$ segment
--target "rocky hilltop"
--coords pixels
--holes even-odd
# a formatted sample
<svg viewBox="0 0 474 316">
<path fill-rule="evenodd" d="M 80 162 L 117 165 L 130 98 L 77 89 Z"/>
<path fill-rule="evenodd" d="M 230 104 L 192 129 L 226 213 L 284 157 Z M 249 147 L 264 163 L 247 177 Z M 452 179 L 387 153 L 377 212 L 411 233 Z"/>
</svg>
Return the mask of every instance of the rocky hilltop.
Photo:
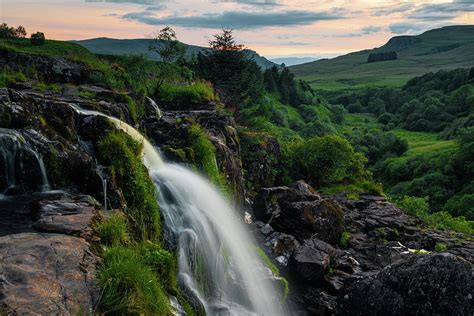
<svg viewBox="0 0 474 316">
<path fill-rule="evenodd" d="M 269 174 L 276 163 L 267 155 L 256 154 L 266 152 L 278 157 L 279 145 L 269 137 L 265 144 L 244 143 L 251 135 L 242 135 L 232 116 L 223 109 L 221 104 L 210 102 L 179 106 L 163 103 L 158 104 L 149 98 L 144 100 L 144 113 L 139 120 L 135 120 L 126 101 L 106 86 L 92 84 L 89 78 L 91 74 L 82 64 L 64 59 L 1 51 L 0 67 L 24 69 L 33 64 L 44 78 L 61 86 L 60 91 L 37 91 L 34 81 L 25 81 L 0 89 L 0 191 L 2 195 L 0 201 L 0 298 L 1 312 L 8 314 L 39 314 L 74 315 L 95 313 L 100 293 L 97 285 L 96 270 L 100 263 L 100 237 L 96 231 L 97 223 L 108 217 L 111 209 L 122 210 L 127 208 L 124 187 L 115 182 L 112 171 L 102 165 L 98 147 L 106 134 L 115 129 L 106 118 L 78 113 L 77 108 L 99 111 L 133 125 L 147 136 L 167 160 L 189 165 L 197 160 L 193 147 L 192 126 L 199 125 L 214 147 L 217 166 L 237 205 L 254 216 L 250 228 L 268 256 L 289 283 L 288 305 L 299 315 L 472 315 L 474 310 L 474 246 L 472 238 L 448 231 L 430 229 L 414 217 L 407 215 L 383 197 L 363 194 L 356 200 L 350 200 L 343 194 L 332 196 L 321 195 L 301 180 L 290 186 L 276 186 Z M 244 147 L 254 155 L 241 155 Z"/>
</svg>

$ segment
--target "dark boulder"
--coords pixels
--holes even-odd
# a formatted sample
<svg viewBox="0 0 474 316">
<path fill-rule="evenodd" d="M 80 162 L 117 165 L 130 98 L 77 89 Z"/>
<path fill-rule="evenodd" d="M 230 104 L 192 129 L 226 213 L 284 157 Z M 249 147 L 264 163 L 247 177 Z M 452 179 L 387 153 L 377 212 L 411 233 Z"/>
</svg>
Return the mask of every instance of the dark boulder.
<svg viewBox="0 0 474 316">
<path fill-rule="evenodd" d="M 309 186 L 307 186 L 300 182 L 292 187 L 285 187 L 265 188 L 260 190 L 254 201 L 254 212 L 257 219 L 269 222 L 274 229 L 278 231 L 293 235 L 300 240 L 308 239 L 314 236 L 322 240 L 332 244 L 337 244 L 344 229 L 343 210 L 337 203 L 330 199 L 321 199 L 319 195 L 311 190 Z"/>
<path fill-rule="evenodd" d="M 408 259 L 386 267 L 374 276 L 368 276 L 354 283 L 340 294 L 338 298 L 338 315 L 472 315 L 474 308 L 474 269 L 472 264 L 451 254 L 444 253 L 431 255 L 414 255 Z"/>
<path fill-rule="evenodd" d="M 305 241 L 301 246 L 297 247 L 291 258 L 290 267 L 296 277 L 305 282 L 317 282 L 329 268 L 332 256 L 336 253 L 336 250 L 330 245 L 322 241 L 315 238 Z"/>
</svg>

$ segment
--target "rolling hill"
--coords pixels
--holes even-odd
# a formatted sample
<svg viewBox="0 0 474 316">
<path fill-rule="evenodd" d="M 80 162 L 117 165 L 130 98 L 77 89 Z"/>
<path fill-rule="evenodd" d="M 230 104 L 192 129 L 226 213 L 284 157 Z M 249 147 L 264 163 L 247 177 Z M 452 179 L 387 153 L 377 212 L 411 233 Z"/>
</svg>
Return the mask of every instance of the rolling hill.
<svg viewBox="0 0 474 316">
<path fill-rule="evenodd" d="M 420 35 L 412 36 L 399 36 L 391 38 L 386 44 L 378 48 L 351 53 L 331 59 L 325 59 L 290 67 L 291 71 L 299 78 L 308 81 L 315 89 L 330 91 L 347 90 L 370 86 L 401 86 L 413 77 L 422 75 L 428 72 L 444 69 L 454 69 L 474 66 L 474 25 L 465 25 L 463 26 L 449 26 L 428 31 Z M 398 53 L 398 60 L 394 60 L 379 62 L 367 63 L 367 59 L 370 53 L 394 51 Z"/>
<path fill-rule="evenodd" d="M 125 54 L 139 54 L 144 55 L 153 60 L 159 60 L 158 54 L 149 50 L 149 46 L 151 41 L 150 39 L 115 39 L 102 37 L 92 39 L 75 41 L 71 41 L 84 47 L 96 54 L 122 55 Z M 256 53 L 255 51 L 247 50 L 247 52 L 252 59 L 254 59 L 259 66 L 264 69 L 270 68 L 276 64 L 274 63 Z M 185 44 L 183 43 L 186 47 L 188 56 L 209 50 L 209 48 Z"/>
</svg>

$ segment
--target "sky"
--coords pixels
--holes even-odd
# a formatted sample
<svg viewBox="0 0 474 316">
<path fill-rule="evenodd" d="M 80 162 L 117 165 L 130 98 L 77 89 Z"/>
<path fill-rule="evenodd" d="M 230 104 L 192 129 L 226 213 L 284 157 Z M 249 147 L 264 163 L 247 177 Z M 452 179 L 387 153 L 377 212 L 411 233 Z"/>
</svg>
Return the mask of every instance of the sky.
<svg viewBox="0 0 474 316">
<path fill-rule="evenodd" d="M 43 31 L 47 38 L 65 40 L 101 37 L 122 38 L 148 38 L 168 24 L 175 29 L 180 40 L 189 44 L 207 46 L 209 39 L 223 27 L 233 29 L 238 41 L 268 57 L 302 56 L 330 57 L 354 51 L 381 46 L 390 38 L 397 35 L 418 34 L 430 29 L 448 25 L 465 24 L 474 24 L 474 0 L 433 0 L 411 1 L 341 0 L 304 0 L 298 1 L 280 0 L 82 0 L 0 0 L 0 22 L 4 22 L 12 26 L 23 25 L 30 32 Z"/>
</svg>

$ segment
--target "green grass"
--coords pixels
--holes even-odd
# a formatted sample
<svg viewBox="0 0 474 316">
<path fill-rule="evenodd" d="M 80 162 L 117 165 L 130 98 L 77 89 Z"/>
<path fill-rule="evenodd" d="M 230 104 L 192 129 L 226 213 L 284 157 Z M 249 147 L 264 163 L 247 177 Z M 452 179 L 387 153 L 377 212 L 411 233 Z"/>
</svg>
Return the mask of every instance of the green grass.
<svg viewBox="0 0 474 316">
<path fill-rule="evenodd" d="M 101 243 L 108 246 L 123 245 L 127 244 L 130 239 L 127 229 L 127 224 L 126 219 L 124 215 L 119 213 L 113 213 L 110 217 L 98 224 L 96 230 L 98 231 L 101 238 Z"/>
<path fill-rule="evenodd" d="M 35 84 L 33 88 L 38 91 L 43 92 L 49 91 L 52 92 L 56 93 L 60 93 L 62 90 L 61 86 L 58 84 L 53 84 L 55 83 L 48 84 L 43 82 L 39 82 Z"/>
<path fill-rule="evenodd" d="M 406 156 L 410 157 L 422 154 L 438 152 L 456 149 L 457 145 L 455 140 L 444 140 L 440 139 L 438 133 L 420 132 L 415 132 L 402 129 L 396 129 L 391 131 L 397 136 L 408 141 L 409 146 L 409 150 L 407 151 Z"/>
<path fill-rule="evenodd" d="M 422 75 L 428 72 L 443 69 L 451 69 L 472 67 L 474 58 L 473 26 L 457 27 L 445 28 L 426 33 L 418 37 L 420 41 L 408 47 L 401 47 L 396 44 L 390 48 L 398 52 L 399 60 L 381 62 L 367 63 L 367 58 L 371 50 L 356 52 L 330 59 L 319 60 L 315 62 L 289 67 L 298 79 L 303 79 L 309 82 L 314 89 L 326 91 L 334 91 L 353 90 L 362 88 L 387 86 L 392 87 L 401 87 L 411 78 Z"/>
<path fill-rule="evenodd" d="M 157 101 L 170 105 L 173 105 L 177 108 L 192 104 L 198 104 L 217 100 L 217 98 L 212 87 L 206 82 L 197 81 L 190 84 L 176 84 L 164 83 L 160 88 Z"/>
<path fill-rule="evenodd" d="M 342 134 L 349 134 L 355 129 L 366 129 L 369 131 L 377 131 L 381 130 L 381 126 L 382 126 L 372 114 L 358 113 L 351 114 L 346 114 L 343 124 L 336 125 L 337 131 Z"/>
<path fill-rule="evenodd" d="M 127 218 L 129 229 L 135 240 L 149 240 L 156 241 L 161 238 L 161 221 L 159 209 L 155 196 L 155 188 L 141 160 L 141 153 L 142 147 L 129 136 L 122 132 L 115 131 L 109 133 L 99 144 L 99 157 L 102 164 L 109 167 L 114 184 L 121 188 L 127 203 L 127 208 L 125 211 Z"/>
<path fill-rule="evenodd" d="M 6 69 L 2 69 L 4 70 L 0 72 L 0 88 L 6 87 L 14 83 L 24 82 L 27 81 L 27 78 L 23 72 L 19 71 L 13 71 Z"/>
<path fill-rule="evenodd" d="M 437 252 L 442 252 L 446 250 L 447 249 L 447 245 L 444 243 L 438 242 L 440 243 L 436 243 L 434 250 Z"/>
<path fill-rule="evenodd" d="M 192 151 L 193 149 L 195 166 L 201 171 L 206 174 L 211 181 L 223 191 L 227 191 L 227 185 L 224 177 L 218 168 L 216 156 L 216 150 L 203 128 L 197 124 L 193 124 L 189 127 L 188 132 L 189 141 L 191 144 Z"/>
<path fill-rule="evenodd" d="M 0 50 L 9 50 L 21 53 L 28 53 L 26 54 L 54 57 L 63 57 L 67 59 L 83 63 L 84 64 L 91 69 L 100 70 L 104 69 L 104 63 L 96 56 L 80 45 L 64 41 L 46 40 L 45 44 L 41 46 L 35 46 L 30 43 L 29 39 L 23 39 L 0 39 Z"/>
<path fill-rule="evenodd" d="M 164 290 L 152 268 L 146 265 L 139 253 L 132 249 L 119 246 L 115 246 L 105 250 L 103 257 L 103 262 L 98 275 L 98 283 L 101 289 L 99 301 L 100 310 L 106 313 L 122 315 L 128 314 L 143 315 L 169 315 L 171 310 L 168 298 Z"/>
</svg>

